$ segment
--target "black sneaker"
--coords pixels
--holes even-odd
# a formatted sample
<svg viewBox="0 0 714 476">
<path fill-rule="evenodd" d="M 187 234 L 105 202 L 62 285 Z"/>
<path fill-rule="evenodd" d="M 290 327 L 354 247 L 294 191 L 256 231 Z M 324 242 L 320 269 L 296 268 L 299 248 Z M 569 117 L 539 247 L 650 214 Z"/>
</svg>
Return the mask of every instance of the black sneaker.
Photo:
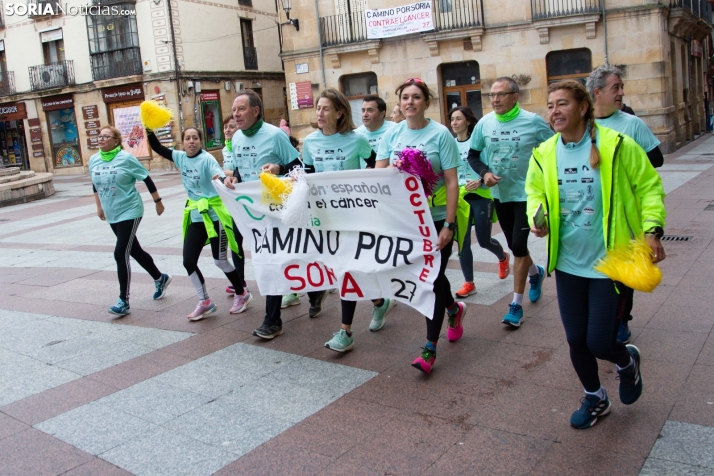
<svg viewBox="0 0 714 476">
<path fill-rule="evenodd" d="M 626 405 L 635 403 L 641 395 L 643 386 L 640 370 L 640 354 L 639 349 L 635 346 L 630 344 L 626 346 L 634 361 L 634 365 L 630 367 L 618 371 L 620 383 L 619 388 L 619 393 L 621 402 Z"/>
<path fill-rule="evenodd" d="M 605 416 L 610 412 L 611 404 L 606 395 L 604 399 L 600 399 L 596 396 L 587 394 L 581 400 L 581 407 L 572 414 L 570 422 L 571 426 L 578 429 L 586 429 L 594 426 L 597 421 L 598 417 Z"/>
<path fill-rule="evenodd" d="M 282 334 L 283 332 L 282 325 L 275 324 L 271 325 L 264 323 L 258 328 L 252 332 L 252 336 L 256 336 L 266 340 L 270 340 Z"/>
<path fill-rule="evenodd" d="M 319 298 L 317 298 L 316 302 L 310 304 L 309 313 L 309 318 L 315 318 L 319 316 L 323 310 L 323 305 L 328 293 L 327 291 L 323 291 Z"/>
</svg>

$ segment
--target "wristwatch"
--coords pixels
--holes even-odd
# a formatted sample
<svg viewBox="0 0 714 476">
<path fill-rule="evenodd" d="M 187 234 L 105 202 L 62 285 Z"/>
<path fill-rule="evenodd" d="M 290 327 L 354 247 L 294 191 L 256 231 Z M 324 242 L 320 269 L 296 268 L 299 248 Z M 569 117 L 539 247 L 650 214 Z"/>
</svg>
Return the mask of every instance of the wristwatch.
<svg viewBox="0 0 714 476">
<path fill-rule="evenodd" d="M 664 235 L 664 231 L 663 228 L 658 226 L 653 228 L 649 230 L 644 234 L 649 235 L 654 235 L 657 239 L 661 239 Z"/>
<path fill-rule="evenodd" d="M 443 226 L 453 232 L 456 228 L 456 224 L 454 223 L 444 222 L 444 224 Z"/>
</svg>

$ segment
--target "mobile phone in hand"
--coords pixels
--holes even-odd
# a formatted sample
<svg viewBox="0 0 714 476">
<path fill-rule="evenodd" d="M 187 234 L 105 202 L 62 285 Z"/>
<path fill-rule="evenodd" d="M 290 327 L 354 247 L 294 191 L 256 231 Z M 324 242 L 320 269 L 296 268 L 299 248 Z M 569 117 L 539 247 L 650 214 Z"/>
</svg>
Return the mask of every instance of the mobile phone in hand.
<svg viewBox="0 0 714 476">
<path fill-rule="evenodd" d="M 541 229 L 545 226 L 546 222 L 544 208 L 542 202 L 538 207 L 533 217 L 533 221 L 536 228 Z"/>
</svg>

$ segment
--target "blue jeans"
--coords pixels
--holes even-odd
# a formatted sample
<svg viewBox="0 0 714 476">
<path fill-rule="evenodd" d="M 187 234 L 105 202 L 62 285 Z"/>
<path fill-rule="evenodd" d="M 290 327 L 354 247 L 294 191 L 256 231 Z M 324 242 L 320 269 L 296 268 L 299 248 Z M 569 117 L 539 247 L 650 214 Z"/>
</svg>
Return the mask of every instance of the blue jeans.
<svg viewBox="0 0 714 476">
<path fill-rule="evenodd" d="M 469 223 L 459 259 L 464 277 L 466 282 L 473 282 L 474 278 L 473 273 L 473 254 L 471 248 L 471 226 L 474 226 L 477 240 L 481 248 L 485 249 L 491 252 L 501 261 L 505 258 L 504 250 L 499 242 L 491 237 L 493 211 L 494 207 L 493 201 L 486 198 L 481 197 L 477 199 L 466 199 L 470 206 L 470 210 Z"/>
</svg>

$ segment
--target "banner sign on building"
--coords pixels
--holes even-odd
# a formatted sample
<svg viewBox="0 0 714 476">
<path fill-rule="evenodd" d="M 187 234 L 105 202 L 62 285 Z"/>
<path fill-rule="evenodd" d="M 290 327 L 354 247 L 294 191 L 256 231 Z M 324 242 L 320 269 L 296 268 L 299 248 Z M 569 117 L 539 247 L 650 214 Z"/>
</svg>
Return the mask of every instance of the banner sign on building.
<svg viewBox="0 0 714 476">
<path fill-rule="evenodd" d="M 365 20 L 367 28 L 367 35 L 368 39 L 374 39 L 387 38 L 415 33 L 430 31 L 434 29 L 433 22 L 431 0 L 401 6 L 375 10 L 365 10 Z"/>
<path fill-rule="evenodd" d="M 343 299 L 352 301 L 384 298 L 395 298 L 431 318 L 434 306 L 433 284 L 440 268 L 440 254 L 436 248 L 438 237 L 420 181 L 413 176 L 390 169 L 356 170 L 308 174 L 309 197 L 305 205 L 310 211 L 309 224 L 298 228 L 286 226 L 280 219 L 281 205 L 263 197 L 262 184 L 258 181 L 239 183 L 234 191 L 215 181 L 215 188 L 232 215 L 244 240 L 244 249 L 251 252 L 254 271 L 261 295 L 279 295 L 336 288 Z"/>
</svg>

